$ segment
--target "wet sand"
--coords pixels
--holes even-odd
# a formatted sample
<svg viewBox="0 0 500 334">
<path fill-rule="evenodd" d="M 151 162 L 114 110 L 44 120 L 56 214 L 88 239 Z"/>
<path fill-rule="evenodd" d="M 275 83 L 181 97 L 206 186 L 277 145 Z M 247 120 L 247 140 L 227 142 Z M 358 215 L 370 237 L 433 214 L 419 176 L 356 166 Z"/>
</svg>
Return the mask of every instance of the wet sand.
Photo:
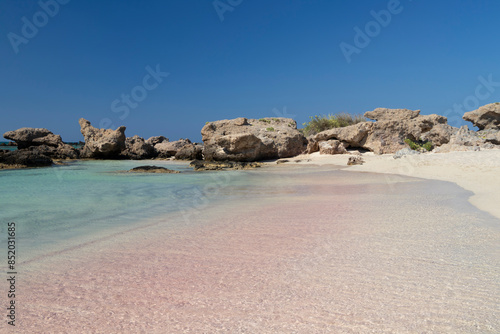
<svg viewBox="0 0 500 334">
<path fill-rule="evenodd" d="M 189 221 L 174 215 L 143 224 L 132 230 L 71 250 L 64 251 L 20 267 L 17 333 L 438 333 L 499 333 L 500 326 L 500 220 L 473 207 L 467 200 L 471 193 L 451 183 L 396 176 L 389 179 L 379 174 L 326 171 L 333 168 L 304 166 L 248 172 L 255 180 L 256 188 L 244 190 L 229 186 L 220 191 L 235 193 L 234 199 L 210 205 L 189 215 Z"/>
</svg>

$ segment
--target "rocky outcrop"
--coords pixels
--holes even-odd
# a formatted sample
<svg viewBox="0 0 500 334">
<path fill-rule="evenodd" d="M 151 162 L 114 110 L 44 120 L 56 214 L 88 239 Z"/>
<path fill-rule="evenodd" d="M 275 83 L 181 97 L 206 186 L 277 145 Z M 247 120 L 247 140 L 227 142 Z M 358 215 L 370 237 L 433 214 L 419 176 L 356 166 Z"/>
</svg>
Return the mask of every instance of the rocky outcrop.
<svg viewBox="0 0 500 334">
<path fill-rule="evenodd" d="M 53 162 L 51 158 L 46 155 L 39 152 L 37 147 L 30 147 L 25 149 L 10 151 L 3 150 L 0 153 L 0 168 L 18 168 L 35 167 L 39 167 L 50 166 Z"/>
<path fill-rule="evenodd" d="M 159 159 L 160 158 L 168 158 L 176 155 L 178 151 L 179 151 L 183 148 L 188 145 L 193 145 L 191 141 L 188 139 L 182 139 L 182 138 L 177 141 L 170 142 L 166 141 L 161 142 L 154 145 L 154 148 Z"/>
<path fill-rule="evenodd" d="M 488 149 L 497 148 L 497 139 L 500 139 L 500 131 L 490 130 L 485 130 L 478 132 L 469 130 L 467 126 L 463 126 L 451 136 L 449 142 L 433 150 L 436 153 L 445 153 L 453 151 L 477 151 L 483 149 Z"/>
<path fill-rule="evenodd" d="M 27 127 L 16 130 L 7 132 L 4 135 L 5 138 L 15 141 L 19 150 L 30 148 L 34 148 L 30 151 L 39 154 L 43 154 L 50 158 L 59 159 L 74 159 L 78 158 L 78 151 L 70 145 L 63 142 L 61 136 L 53 134 L 51 131 L 43 128 L 25 128 Z"/>
<path fill-rule="evenodd" d="M 417 155 L 422 153 L 419 151 L 413 150 L 409 148 L 405 148 L 396 152 L 393 156 L 394 159 L 399 159 L 406 156 L 411 155 Z"/>
<path fill-rule="evenodd" d="M 476 110 L 470 112 L 466 112 L 463 117 L 464 120 L 472 122 L 474 126 L 478 127 L 481 130 L 485 129 L 487 130 L 489 129 L 500 130 L 500 103 L 496 102 L 481 107 Z"/>
<path fill-rule="evenodd" d="M 169 139 L 163 136 L 153 136 L 146 140 L 146 143 L 151 144 L 153 146 L 160 143 L 167 142 L 169 141 Z"/>
<path fill-rule="evenodd" d="M 255 162 L 247 162 L 225 161 L 213 161 L 197 160 L 193 160 L 190 164 L 195 171 L 202 171 L 225 170 L 232 170 L 251 169 L 261 167 L 263 163 Z"/>
<path fill-rule="evenodd" d="M 202 145 L 195 143 L 190 143 L 185 145 L 178 150 L 175 155 L 175 159 L 180 160 L 194 160 L 198 159 L 199 160 L 203 158 L 202 152 L 203 150 L 203 145 Z"/>
<path fill-rule="evenodd" d="M 418 141 L 425 137 L 429 138 L 435 146 L 441 145 L 448 142 L 454 130 L 451 126 L 447 125 L 447 121 L 446 117 L 437 115 L 419 115 L 419 110 L 377 108 L 373 111 L 365 113 L 365 118 L 376 119 L 376 122 L 362 122 L 346 127 L 330 129 L 319 133 L 309 138 L 307 153 L 311 153 L 319 150 L 319 142 L 333 139 L 341 141 L 346 147 L 362 148 L 379 154 L 394 153 L 406 147 L 404 140 L 409 138 L 413 141 Z"/>
<path fill-rule="evenodd" d="M 82 118 L 79 121 L 81 132 L 85 140 L 85 144 L 81 150 L 81 157 L 88 158 L 96 158 L 100 159 L 109 158 L 117 158 L 125 148 L 125 131 L 126 127 L 121 126 L 115 130 L 107 129 L 99 129 L 92 126 L 90 122 Z"/>
<path fill-rule="evenodd" d="M 399 109 L 377 108 L 372 111 L 365 112 L 364 117 L 370 119 L 377 121 L 381 121 L 408 120 L 413 119 L 419 116 L 420 110 Z"/>
<path fill-rule="evenodd" d="M 306 149 L 307 141 L 305 138 L 297 129 L 295 121 L 289 118 L 270 118 L 256 119 L 236 118 L 238 119 L 216 121 L 207 123 L 201 131 L 202 137 L 204 144 L 203 155 L 206 160 L 225 161 L 225 160 L 238 161 L 256 161 L 268 159 L 283 158 L 295 156 L 300 154 Z"/>
<path fill-rule="evenodd" d="M 155 150 L 152 144 L 143 139 L 143 138 L 136 135 L 136 136 L 126 138 L 125 143 L 125 150 L 121 154 L 124 158 L 129 159 L 135 160 L 146 159 L 152 159 L 155 155 Z"/>
<path fill-rule="evenodd" d="M 138 173 L 180 173 L 180 171 L 172 170 L 169 169 L 164 167 L 154 166 L 149 166 L 145 165 L 147 166 L 141 166 L 133 168 L 127 172 Z"/>
<path fill-rule="evenodd" d="M 347 151 L 343 143 L 337 140 L 329 140 L 327 141 L 323 141 L 319 143 L 319 153 L 322 154 L 327 154 L 331 155 L 338 154 L 343 154 L 347 153 Z"/>
</svg>

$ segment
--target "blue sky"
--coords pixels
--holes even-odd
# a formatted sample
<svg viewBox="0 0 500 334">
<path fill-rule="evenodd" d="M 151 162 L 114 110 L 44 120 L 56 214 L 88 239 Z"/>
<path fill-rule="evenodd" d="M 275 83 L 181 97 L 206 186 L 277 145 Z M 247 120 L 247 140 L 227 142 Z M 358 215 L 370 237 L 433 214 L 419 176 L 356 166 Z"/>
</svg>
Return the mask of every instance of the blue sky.
<svg viewBox="0 0 500 334">
<path fill-rule="evenodd" d="M 421 109 L 423 114 L 435 113 L 448 116 L 452 125 L 460 125 L 461 110 L 468 111 L 480 105 L 500 101 L 500 52 L 498 20 L 500 2 L 492 0 L 460 1 L 392 0 L 388 1 L 276 0 L 192 0 L 147 1 L 47 0 L 37 1 L 1 0 L 0 5 L 0 114 L 0 133 L 22 127 L 45 127 L 69 141 L 82 140 L 78 123 L 80 116 L 90 120 L 94 126 L 117 127 L 125 124 L 127 136 L 139 135 L 146 138 L 155 135 L 163 135 L 173 140 L 185 137 L 201 142 L 200 130 L 207 121 L 244 116 L 250 118 L 291 116 L 301 125 L 311 115 L 341 112 L 360 113 L 379 107 Z"/>
</svg>

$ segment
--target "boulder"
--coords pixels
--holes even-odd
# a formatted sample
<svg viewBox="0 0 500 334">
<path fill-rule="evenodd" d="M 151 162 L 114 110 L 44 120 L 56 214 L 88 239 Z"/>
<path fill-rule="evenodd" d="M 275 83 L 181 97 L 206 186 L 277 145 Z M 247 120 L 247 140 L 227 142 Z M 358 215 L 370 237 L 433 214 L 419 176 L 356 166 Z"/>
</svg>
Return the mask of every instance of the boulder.
<svg viewBox="0 0 500 334">
<path fill-rule="evenodd" d="M 136 136 L 126 138 L 125 143 L 125 150 L 121 154 L 124 158 L 136 160 L 153 158 L 155 155 L 155 151 L 153 145 L 149 143 L 141 137 L 134 135 Z"/>
<path fill-rule="evenodd" d="M 150 144 L 154 146 L 157 144 L 170 141 L 169 140 L 169 139 L 163 136 L 153 136 L 146 140 L 146 143 Z"/>
<path fill-rule="evenodd" d="M 319 153 L 322 154 L 328 154 L 332 155 L 337 154 L 343 154 L 347 153 L 347 151 L 343 143 L 338 140 L 329 140 L 327 141 L 323 141 L 319 142 Z"/>
<path fill-rule="evenodd" d="M 190 164 L 195 171 L 219 170 L 232 170 L 251 169 L 261 167 L 263 163 L 255 162 L 249 162 L 227 161 L 215 161 L 197 160 L 193 160 Z"/>
<path fill-rule="evenodd" d="M 301 154 L 306 149 L 307 141 L 303 135 L 297 130 L 297 126 L 295 121 L 289 118 L 270 118 L 254 119 L 239 118 L 230 120 L 222 120 L 208 123 L 201 130 L 202 137 L 204 144 L 203 155 L 206 160 L 210 160 L 223 161 L 227 160 L 236 161 L 255 161 L 268 159 L 285 158 L 295 156 Z"/>
<path fill-rule="evenodd" d="M 101 159 L 118 157 L 125 148 L 125 131 L 126 127 L 121 126 L 115 130 L 107 129 L 99 129 L 92 126 L 90 122 L 82 118 L 79 121 L 81 132 L 85 140 L 85 144 L 81 150 L 81 156 L 85 158 L 97 158 Z"/>
<path fill-rule="evenodd" d="M 484 130 L 476 132 L 471 130 L 466 126 L 464 125 L 451 136 L 449 142 L 433 150 L 436 153 L 445 153 L 453 151 L 476 151 L 484 149 L 500 148 L 500 147 L 495 145 L 500 144 L 500 137 L 499 135 L 500 131 L 492 130 Z"/>
<path fill-rule="evenodd" d="M 364 117 L 370 119 L 378 121 L 390 121 L 403 120 L 407 120 L 415 118 L 419 116 L 420 110 L 399 109 L 377 108 L 372 111 L 365 112 Z"/>
<path fill-rule="evenodd" d="M 421 152 L 414 150 L 413 150 L 409 148 L 405 148 L 396 152 L 393 157 L 394 159 L 398 159 L 408 155 L 416 155 L 421 154 Z"/>
<path fill-rule="evenodd" d="M 41 145 L 50 143 L 52 147 L 53 146 L 58 146 L 59 143 L 62 143 L 61 137 L 55 135 L 47 129 L 43 128 L 30 128 L 26 127 L 4 133 L 4 138 L 9 139 L 16 142 L 19 149 L 27 148 L 31 146 Z M 35 139 L 38 142 L 34 142 Z"/>
<path fill-rule="evenodd" d="M 70 145 L 64 143 L 60 135 L 56 135 L 44 128 L 20 128 L 20 129 L 4 133 L 5 138 L 13 140 L 16 142 L 19 150 L 36 147 L 38 148 L 31 151 L 39 154 L 43 154 L 51 158 L 58 159 L 74 159 L 78 158 L 78 151 Z"/>
<path fill-rule="evenodd" d="M 318 142 L 334 139 L 341 141 L 347 147 L 362 148 L 380 154 L 394 153 L 406 147 L 404 140 L 409 138 L 413 141 L 418 141 L 427 135 L 435 146 L 448 142 L 451 135 L 455 130 L 447 124 L 447 117 L 436 115 L 419 115 L 419 110 L 413 111 L 406 109 L 392 109 L 378 108 L 373 111 L 365 113 L 364 117 L 377 119 L 377 122 L 362 122 L 346 127 L 330 129 L 319 133 L 309 138 L 308 149 L 307 154 L 319 150 Z"/>
<path fill-rule="evenodd" d="M 38 167 L 51 166 L 53 162 L 48 156 L 37 151 L 37 148 L 33 147 L 24 149 L 11 151 L 3 151 L 0 155 L 0 165 L 5 165 L 0 167 L 10 167 L 19 168 L 34 167 Z"/>
<path fill-rule="evenodd" d="M 154 148 L 158 157 L 161 158 L 168 158 L 176 155 L 178 151 L 187 145 L 192 145 L 191 141 L 188 139 L 182 139 L 182 138 L 177 141 L 170 142 L 166 141 L 164 141 L 155 145 Z"/>
<path fill-rule="evenodd" d="M 463 117 L 464 120 L 472 122 L 474 126 L 478 127 L 481 130 L 485 129 L 489 129 L 500 130 L 500 103 L 496 102 L 481 107 L 476 110 L 470 112 L 466 112 Z"/>
<path fill-rule="evenodd" d="M 197 160 L 195 159 L 201 160 L 203 157 L 202 153 L 203 149 L 203 145 L 198 144 L 194 144 L 190 143 L 192 144 L 187 144 L 180 148 L 175 155 L 175 159 L 180 160 Z"/>
<path fill-rule="evenodd" d="M 347 165 L 362 165 L 364 163 L 364 159 L 360 156 L 350 156 L 348 160 Z"/>
</svg>

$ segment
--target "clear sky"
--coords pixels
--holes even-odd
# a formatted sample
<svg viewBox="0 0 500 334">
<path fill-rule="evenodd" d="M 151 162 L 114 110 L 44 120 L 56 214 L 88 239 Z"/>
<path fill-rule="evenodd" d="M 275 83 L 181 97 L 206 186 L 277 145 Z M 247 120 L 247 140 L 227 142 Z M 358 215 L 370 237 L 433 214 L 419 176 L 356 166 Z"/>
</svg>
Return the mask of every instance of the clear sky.
<svg viewBox="0 0 500 334">
<path fill-rule="evenodd" d="M 45 127 L 69 141 L 82 140 L 78 123 L 80 116 L 90 120 L 94 126 L 115 127 L 125 124 L 127 136 L 139 135 L 146 138 L 155 135 L 163 135 L 173 140 L 186 137 L 201 142 L 200 131 L 206 121 L 239 117 L 255 118 L 284 116 L 293 117 L 300 125 L 312 115 L 342 112 L 361 113 L 379 107 L 421 109 L 423 114 L 435 113 L 448 116 L 452 125 L 466 124 L 459 121 L 462 113 L 488 103 L 500 101 L 500 59 L 499 26 L 500 0 L 389 1 L 279 0 L 166 0 L 162 1 L 116 0 L 1 0 L 0 5 L 0 133 L 22 127 Z"/>
</svg>

